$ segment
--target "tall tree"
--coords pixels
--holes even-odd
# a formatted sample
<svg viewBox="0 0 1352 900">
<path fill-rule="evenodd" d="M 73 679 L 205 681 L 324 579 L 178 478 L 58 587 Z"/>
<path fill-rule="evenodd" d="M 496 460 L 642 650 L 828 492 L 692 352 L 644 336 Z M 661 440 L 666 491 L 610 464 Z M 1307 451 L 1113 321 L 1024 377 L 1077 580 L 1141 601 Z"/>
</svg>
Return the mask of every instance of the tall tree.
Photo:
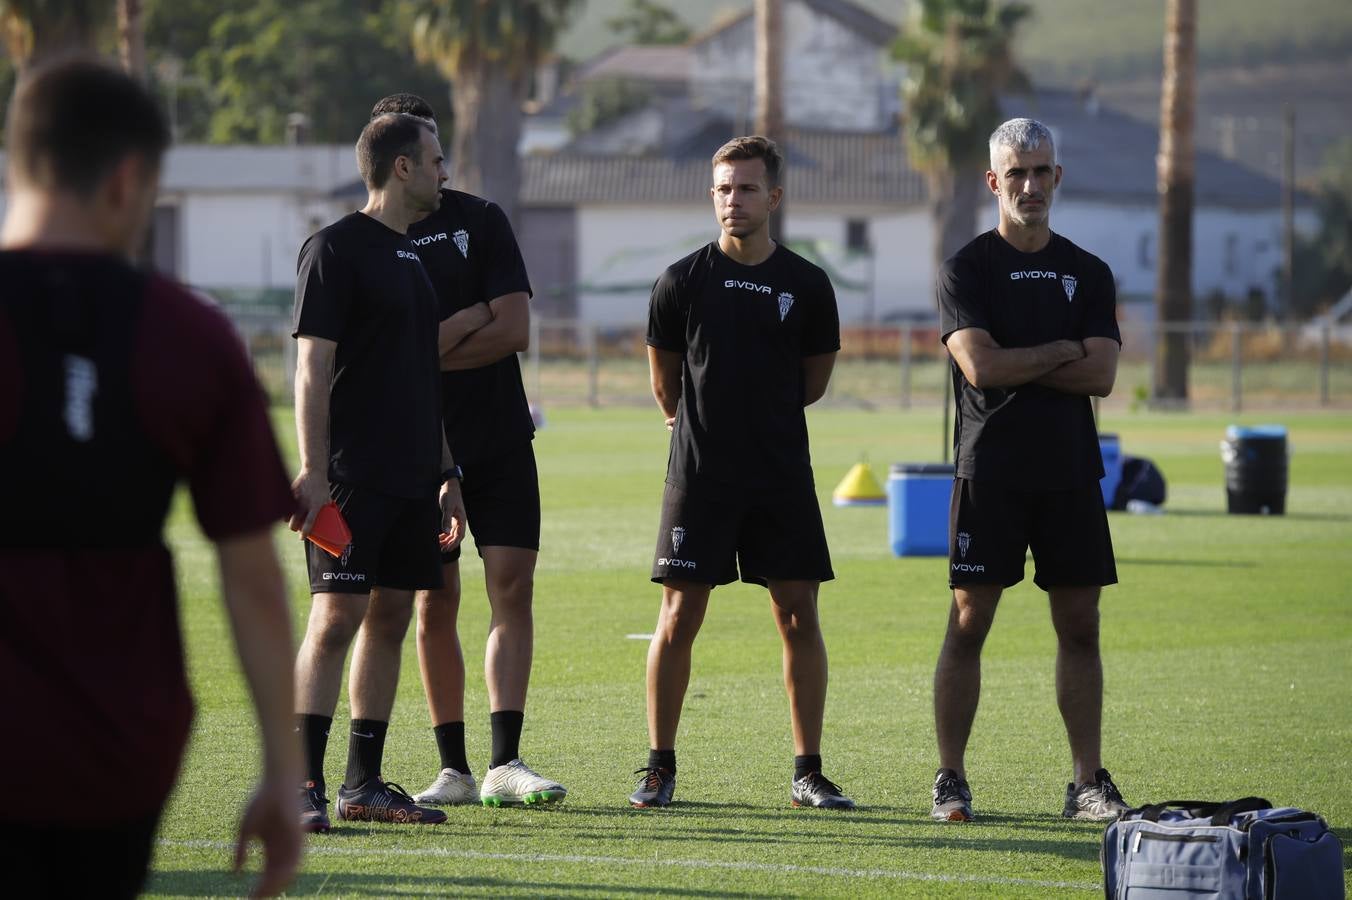
<svg viewBox="0 0 1352 900">
<path fill-rule="evenodd" d="M 135 78 L 142 81 L 146 79 L 145 36 L 142 0 L 117 0 L 117 24 L 119 55 L 124 69 Z"/>
<path fill-rule="evenodd" d="M 0 0 L 0 28 L 10 57 L 20 69 L 45 56 L 76 49 L 89 49 L 94 47 L 99 27 L 106 17 L 106 3 L 95 0 Z"/>
<path fill-rule="evenodd" d="M 975 235 L 977 206 L 985 190 L 982 174 L 988 166 L 988 137 L 1003 119 L 999 98 L 1004 93 L 1028 91 L 1030 81 L 1014 60 L 1012 45 L 1017 27 L 1031 12 L 1025 3 L 996 0 L 921 0 L 912 4 L 910 17 L 893 48 L 893 57 L 907 64 L 902 86 L 905 138 L 910 164 L 926 176 L 933 229 L 932 252 L 935 270 Z"/>
<path fill-rule="evenodd" d="M 354 142 L 374 102 L 384 94 L 406 90 L 434 97 L 444 84 L 433 69 L 416 65 L 407 42 L 412 16 L 400 17 L 402 7 L 395 3 L 364 0 L 255 0 L 230 3 L 224 11 L 213 14 L 204 44 L 192 53 L 187 67 L 191 76 L 210 88 L 206 138 L 212 142 L 279 143 L 288 140 L 288 123 L 302 117 L 309 141 L 344 143 Z M 194 127 L 199 119 L 184 115 L 183 124 Z M 163 27 L 158 21 L 152 35 Z"/>
<path fill-rule="evenodd" d="M 786 151 L 784 128 L 783 60 L 785 34 L 783 0 L 755 0 L 755 130 L 759 134 L 770 138 L 780 145 L 782 151 Z M 769 223 L 770 237 L 776 241 L 781 241 L 786 228 L 786 208 L 782 201 L 779 208 L 771 217 Z"/>
<path fill-rule="evenodd" d="M 688 25 L 669 8 L 653 0 L 628 0 L 627 9 L 605 21 L 606 26 L 626 43 L 644 45 L 682 44 L 690 37 L 691 31 Z"/>
<path fill-rule="evenodd" d="M 1164 65 L 1161 104 L 1160 147 L 1157 159 L 1157 179 L 1160 211 L 1159 254 L 1156 295 L 1157 322 L 1163 325 L 1186 322 L 1192 318 L 1192 227 L 1194 196 L 1194 125 L 1195 117 L 1197 0 L 1168 0 L 1164 41 Z M 1154 357 L 1152 401 L 1165 406 L 1185 406 L 1188 398 L 1188 333 L 1159 329 Z"/>
<path fill-rule="evenodd" d="M 432 62 L 449 81 L 454 125 L 451 155 L 453 187 L 484 196 L 497 203 L 514 220 L 522 177 L 518 149 L 522 127 L 522 110 L 535 68 L 550 55 L 558 35 L 581 5 L 580 0 L 413 0 L 415 12 L 411 41 L 419 59 Z"/>
</svg>

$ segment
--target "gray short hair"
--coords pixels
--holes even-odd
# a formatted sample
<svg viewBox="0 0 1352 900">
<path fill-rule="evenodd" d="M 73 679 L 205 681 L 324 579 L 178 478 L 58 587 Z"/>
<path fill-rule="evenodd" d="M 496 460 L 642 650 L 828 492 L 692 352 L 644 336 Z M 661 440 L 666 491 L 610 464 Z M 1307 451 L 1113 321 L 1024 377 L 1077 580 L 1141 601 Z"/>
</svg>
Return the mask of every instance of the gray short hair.
<svg viewBox="0 0 1352 900">
<path fill-rule="evenodd" d="M 1052 162 L 1056 162 L 1056 149 L 1050 129 L 1039 121 L 1029 118 L 1014 118 L 1003 123 L 990 135 L 989 148 L 992 168 L 995 164 L 995 156 L 998 149 L 1004 147 L 1026 152 L 1038 149 L 1045 143 L 1052 151 Z"/>
</svg>

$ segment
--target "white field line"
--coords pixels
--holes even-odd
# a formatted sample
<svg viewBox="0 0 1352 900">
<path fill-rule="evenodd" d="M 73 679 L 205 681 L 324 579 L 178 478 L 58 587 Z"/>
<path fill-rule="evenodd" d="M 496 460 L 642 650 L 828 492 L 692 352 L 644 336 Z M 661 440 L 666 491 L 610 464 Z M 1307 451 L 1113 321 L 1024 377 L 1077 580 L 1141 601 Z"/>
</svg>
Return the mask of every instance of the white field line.
<svg viewBox="0 0 1352 900">
<path fill-rule="evenodd" d="M 400 856 L 535 863 L 543 862 L 633 866 L 661 866 L 679 868 L 755 872 L 790 875 L 803 874 L 865 879 L 880 879 L 959 884 L 997 885 L 1100 891 L 1103 887 L 1097 882 L 1056 881 L 997 876 L 953 875 L 885 869 L 858 869 L 837 867 L 696 859 L 673 859 L 557 854 L 496 853 L 442 848 L 386 848 L 366 850 L 349 847 L 322 847 L 312 840 L 307 843 L 305 853 L 320 856 L 376 857 Z M 165 847 L 233 851 L 234 844 L 217 841 L 187 840 L 159 840 L 158 845 Z"/>
</svg>

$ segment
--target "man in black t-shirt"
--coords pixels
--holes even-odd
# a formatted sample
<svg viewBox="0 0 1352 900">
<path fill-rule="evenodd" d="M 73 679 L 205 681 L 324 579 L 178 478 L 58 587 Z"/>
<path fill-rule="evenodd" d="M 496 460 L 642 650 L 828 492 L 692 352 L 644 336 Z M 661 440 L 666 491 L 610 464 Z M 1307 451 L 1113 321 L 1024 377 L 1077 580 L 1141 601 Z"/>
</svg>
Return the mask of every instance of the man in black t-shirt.
<svg viewBox="0 0 1352 900">
<path fill-rule="evenodd" d="M 484 666 L 490 709 L 492 756 L 481 789 L 475 783 L 466 754 L 464 719 L 464 668 L 457 623 L 461 598 L 460 547 L 442 553 L 444 587 L 419 593 L 417 640 L 422 676 L 440 758 L 440 771 L 433 783 L 415 798 L 420 802 L 443 804 L 482 802 L 488 805 L 552 802 L 565 797 L 565 787 L 532 771 L 520 757 L 520 743 L 533 646 L 533 579 L 540 537 L 540 496 L 532 442 L 534 427 L 524 391 L 517 353 L 528 349 L 530 284 L 511 225 L 498 205 L 471 194 L 443 188 L 439 207 L 408 230 L 438 294 L 444 423 L 447 439 L 464 476 L 462 491 L 468 523 L 483 563 L 491 616 Z M 408 113 L 436 122 L 428 102 L 412 94 L 395 94 L 378 101 L 371 114 Z"/>
<path fill-rule="evenodd" d="M 721 237 L 665 270 L 652 290 L 647 341 L 653 392 L 672 435 L 653 579 L 663 585 L 662 606 L 647 658 L 647 696 L 650 754 L 630 803 L 639 809 L 670 804 L 676 776 L 675 739 L 695 641 L 714 585 L 740 580 L 768 587 L 784 648 L 784 669 L 795 749 L 792 805 L 844 809 L 855 806 L 822 772 L 820 742 L 827 684 L 827 656 L 818 618 L 818 584 L 834 578 L 813 481 L 804 408 L 824 394 L 839 346 L 839 324 L 833 289 L 824 271 L 769 238 L 768 220 L 782 197 L 780 152 L 773 142 L 759 136 L 734 139 L 714 154 L 712 197 Z"/>
<path fill-rule="evenodd" d="M 442 811 L 417 806 L 403 790 L 380 777 L 384 743 L 398 679 L 402 643 L 411 614 L 414 591 L 440 586 L 438 531 L 458 542 L 463 520 L 458 479 L 440 422 L 436 296 L 406 228 L 436 208 L 446 175 L 435 129 L 418 117 L 387 114 L 368 123 L 357 144 L 358 165 L 369 193 L 365 208 L 314 234 L 302 247 L 298 267 L 295 335 L 299 341 L 295 394 L 301 470 L 293 485 L 301 506 L 291 525 L 308 536 L 319 508 L 332 498 L 351 527 L 352 542 L 339 558 L 306 543 L 313 605 L 297 661 L 297 726 L 306 747 L 308 774 L 300 793 L 301 823 L 310 831 L 328 831 L 323 760 L 348 648 L 360 628 L 349 683 L 352 717 L 346 778 L 338 793 L 337 813 L 340 819 L 435 824 L 446 820 Z"/>
<path fill-rule="evenodd" d="M 133 264 L 151 218 L 169 127 L 154 98 L 124 71 L 78 55 L 28 69 L 18 80 L 5 127 L 7 208 L 0 240 L 0 683 L 8 728 L 0 747 L 0 769 L 9 776 L 0 810 L 0 861 L 7 896 L 132 898 L 141 894 L 161 814 L 177 778 L 193 719 L 171 555 L 164 541 L 164 524 L 179 482 L 190 490 L 197 520 L 216 553 L 221 599 L 257 717 L 262 777 L 244 809 L 238 828 L 238 861 L 252 839 L 261 839 L 266 857 L 256 895 L 282 892 L 296 871 L 303 844 L 293 808 L 300 761 L 289 718 L 293 701 L 290 613 L 272 531 L 295 508 L 262 393 L 241 340 L 216 304 Z M 241 733 L 235 751 L 247 758 L 251 740 Z M 217 788 L 236 797 L 239 785 L 222 780 Z"/>
<path fill-rule="evenodd" d="M 1100 589 L 1117 581 L 1110 536 L 1098 481 L 1103 474 L 1090 396 L 1107 396 L 1114 383 L 1120 344 L 1112 273 L 1105 263 L 1049 229 L 1049 210 L 1061 175 L 1050 130 L 1032 119 L 1013 119 L 991 135 L 988 187 L 999 199 L 999 226 L 972 241 L 944 264 L 936 282 L 943 340 L 949 350 L 957 410 L 955 433 L 956 474 L 950 512 L 950 582 L 954 601 L 935 677 L 935 709 L 940 765 L 933 790 L 933 818 L 951 822 L 973 818 L 963 759 L 979 697 L 981 651 L 1003 589 L 1023 580 L 1025 553 L 1030 547 L 1036 564 L 1034 582 L 1047 592 L 1058 642 L 1056 693 L 1072 751 L 1073 777 L 1065 792 L 1063 816 L 1106 820 L 1127 807 L 1100 759 L 1102 673 L 1098 639 Z"/>
</svg>

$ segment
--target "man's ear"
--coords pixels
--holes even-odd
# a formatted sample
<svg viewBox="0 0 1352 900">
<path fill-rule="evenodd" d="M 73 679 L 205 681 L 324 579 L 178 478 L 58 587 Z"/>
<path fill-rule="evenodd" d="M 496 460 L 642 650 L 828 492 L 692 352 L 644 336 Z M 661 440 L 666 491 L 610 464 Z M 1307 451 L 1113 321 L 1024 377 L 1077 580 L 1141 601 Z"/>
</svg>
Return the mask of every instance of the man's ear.
<svg viewBox="0 0 1352 900">
<path fill-rule="evenodd" d="M 776 210 L 782 201 L 784 190 L 783 185 L 774 187 L 770 192 L 769 201 L 769 210 L 772 211 Z"/>
</svg>

